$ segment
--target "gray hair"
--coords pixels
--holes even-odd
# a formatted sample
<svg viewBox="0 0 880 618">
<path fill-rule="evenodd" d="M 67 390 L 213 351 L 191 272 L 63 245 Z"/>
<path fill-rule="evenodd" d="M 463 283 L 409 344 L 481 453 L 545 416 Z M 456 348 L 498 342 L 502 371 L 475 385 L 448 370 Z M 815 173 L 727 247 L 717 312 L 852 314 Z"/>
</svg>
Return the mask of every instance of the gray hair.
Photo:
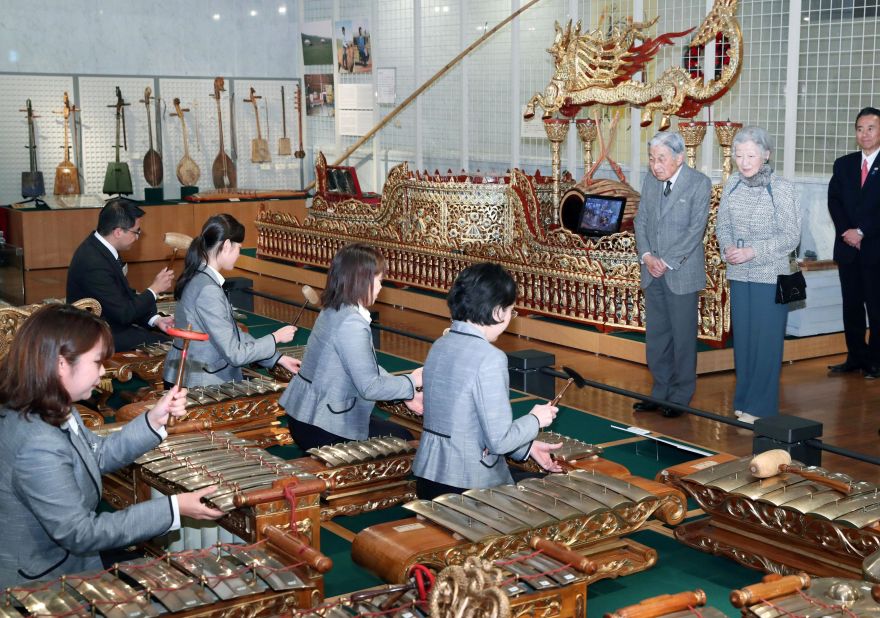
<svg viewBox="0 0 880 618">
<path fill-rule="evenodd" d="M 768 155 L 773 151 L 773 139 L 765 129 L 757 126 L 748 126 L 738 131 L 733 141 L 733 148 L 735 149 L 737 145 L 745 144 L 747 142 L 751 142 L 758 146 L 762 151 Z"/>
<path fill-rule="evenodd" d="M 682 155 L 685 150 L 685 145 L 682 137 L 679 133 L 662 131 L 655 134 L 648 143 L 648 149 L 658 146 L 665 146 L 675 157 Z"/>
</svg>

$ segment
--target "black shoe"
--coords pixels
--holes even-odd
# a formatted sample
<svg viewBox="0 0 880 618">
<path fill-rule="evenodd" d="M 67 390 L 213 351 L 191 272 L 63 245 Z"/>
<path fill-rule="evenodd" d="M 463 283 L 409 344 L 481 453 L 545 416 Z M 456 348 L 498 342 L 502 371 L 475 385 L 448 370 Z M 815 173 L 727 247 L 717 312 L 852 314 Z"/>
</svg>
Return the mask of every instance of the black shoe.
<svg viewBox="0 0 880 618">
<path fill-rule="evenodd" d="M 828 366 L 829 373 L 837 374 L 842 373 L 849 373 L 859 371 L 863 368 L 859 365 L 848 360 L 842 363 Z"/>
<path fill-rule="evenodd" d="M 683 412 L 682 411 L 674 409 L 667 407 L 662 407 L 661 409 L 663 417 L 672 418 L 682 416 Z"/>
<path fill-rule="evenodd" d="M 645 412 L 656 411 L 661 408 L 657 405 L 649 402 L 639 401 L 641 402 L 636 402 L 633 406 L 633 410 L 639 412 Z"/>
<path fill-rule="evenodd" d="M 880 378 L 880 367 L 874 366 L 869 368 L 865 369 L 863 374 L 865 379 L 875 379 Z"/>
</svg>

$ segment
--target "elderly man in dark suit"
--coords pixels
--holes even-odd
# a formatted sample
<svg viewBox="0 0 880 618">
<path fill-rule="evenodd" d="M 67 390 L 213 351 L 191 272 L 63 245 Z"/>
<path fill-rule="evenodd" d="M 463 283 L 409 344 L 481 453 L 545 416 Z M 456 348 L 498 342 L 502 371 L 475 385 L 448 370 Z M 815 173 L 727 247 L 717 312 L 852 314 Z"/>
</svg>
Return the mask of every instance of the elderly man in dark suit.
<svg viewBox="0 0 880 618">
<path fill-rule="evenodd" d="M 867 106 L 857 114 L 855 128 L 859 151 L 840 157 L 835 161 L 828 191 L 828 206 L 836 231 L 833 259 L 837 262 L 842 294 L 844 331 L 848 357 L 844 362 L 828 367 L 832 374 L 846 373 L 862 370 L 866 378 L 872 379 L 880 377 L 880 279 L 877 271 L 880 260 L 880 165 L 877 155 L 880 150 L 880 110 Z M 866 343 L 866 331 L 869 324 L 870 334 Z M 867 311 L 868 325 L 864 322 Z"/>
<path fill-rule="evenodd" d="M 83 241 L 72 257 L 67 277 L 66 294 L 68 304 L 87 297 L 95 298 L 101 303 L 103 317 L 111 327 L 116 351 L 132 350 L 138 345 L 170 340 L 164 333 L 173 323 L 173 318 L 159 315 L 156 306 L 157 295 L 170 289 L 175 275 L 166 267 L 157 274 L 148 288 L 139 294 L 131 287 L 127 279 L 127 269 L 118 255 L 131 248 L 141 235 L 141 220 L 145 213 L 137 204 L 124 198 L 116 198 L 107 202 L 100 212 L 97 230 Z"/>
<path fill-rule="evenodd" d="M 649 141 L 649 173 L 643 182 L 639 209 L 634 222 L 637 246 L 641 267 L 641 286 L 644 291 L 646 318 L 646 350 L 648 366 L 653 378 L 652 397 L 684 405 L 688 405 L 696 388 L 696 371 L 697 313 L 699 291 L 705 288 L 706 278 L 703 240 L 707 223 L 712 185 L 709 178 L 684 164 L 684 143 L 680 134 L 660 132 Z M 638 402 L 633 406 L 636 411 L 656 411 L 659 407 L 649 402 Z M 678 416 L 680 412 L 664 407 L 663 416 Z"/>
</svg>

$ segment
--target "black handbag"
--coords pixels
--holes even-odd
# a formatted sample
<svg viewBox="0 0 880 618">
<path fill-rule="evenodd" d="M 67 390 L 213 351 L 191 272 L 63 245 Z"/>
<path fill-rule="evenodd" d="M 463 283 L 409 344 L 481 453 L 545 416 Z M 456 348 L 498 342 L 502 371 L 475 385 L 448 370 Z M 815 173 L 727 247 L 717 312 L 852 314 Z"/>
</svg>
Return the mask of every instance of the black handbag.
<svg viewBox="0 0 880 618">
<path fill-rule="evenodd" d="M 802 272 L 799 270 L 789 274 L 781 274 L 777 276 L 776 294 L 775 299 L 776 304 L 786 304 L 797 301 L 802 301 L 806 300 L 806 283 L 805 278 Z"/>
</svg>

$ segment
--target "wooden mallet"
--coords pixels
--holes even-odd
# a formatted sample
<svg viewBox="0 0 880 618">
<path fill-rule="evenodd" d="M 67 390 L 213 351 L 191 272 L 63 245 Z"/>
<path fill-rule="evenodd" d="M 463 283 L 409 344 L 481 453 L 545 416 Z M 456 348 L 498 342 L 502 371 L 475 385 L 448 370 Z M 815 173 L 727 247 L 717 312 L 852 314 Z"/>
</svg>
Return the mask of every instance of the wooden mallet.
<svg viewBox="0 0 880 618">
<path fill-rule="evenodd" d="M 186 252 L 194 239 L 186 234 L 171 232 L 166 232 L 164 236 L 164 243 L 172 248 L 172 255 L 167 267 L 170 271 L 173 267 L 178 251 Z"/>
<path fill-rule="evenodd" d="M 309 305 L 318 306 L 320 305 L 320 298 L 316 291 L 310 285 L 303 285 L 301 289 L 303 295 L 305 299 L 304 303 L 300 309 L 292 323 L 293 326 L 296 326 L 304 311 Z"/>
<path fill-rule="evenodd" d="M 188 329 L 183 329 L 171 327 L 166 330 L 167 334 L 173 337 L 183 339 L 183 346 L 180 358 L 179 366 L 175 382 L 175 384 L 179 389 L 182 385 L 186 360 L 188 353 L 188 348 L 191 341 L 207 341 L 210 336 L 206 333 L 190 330 L 188 325 Z M 169 416 L 167 425 L 173 427 L 176 421 L 174 416 Z"/>
<path fill-rule="evenodd" d="M 578 388 L 582 388 L 587 385 L 585 380 L 578 372 L 571 368 L 564 366 L 562 371 L 570 377 L 568 379 L 559 392 L 548 404 L 552 406 L 556 406 L 562 398 L 565 392 L 572 383 L 576 384 Z"/>
</svg>

